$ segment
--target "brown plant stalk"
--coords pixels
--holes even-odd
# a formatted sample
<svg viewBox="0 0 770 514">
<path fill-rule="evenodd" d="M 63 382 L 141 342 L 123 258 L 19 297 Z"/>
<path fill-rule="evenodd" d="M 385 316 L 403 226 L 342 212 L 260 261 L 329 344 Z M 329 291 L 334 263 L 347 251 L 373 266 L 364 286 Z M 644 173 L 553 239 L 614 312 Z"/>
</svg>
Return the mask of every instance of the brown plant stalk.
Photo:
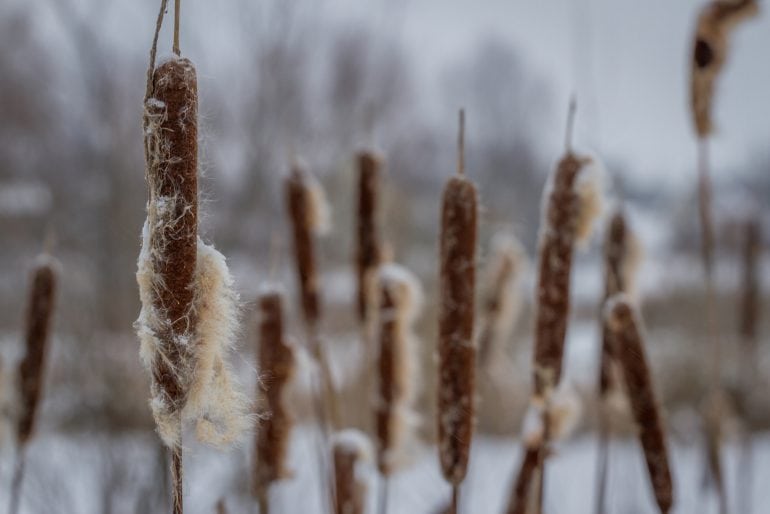
<svg viewBox="0 0 770 514">
<path fill-rule="evenodd" d="M 655 498 L 661 514 L 669 513 L 673 503 L 673 491 L 666 440 L 658 402 L 656 398 L 645 350 L 640 318 L 634 306 L 624 294 L 620 293 L 612 297 L 607 304 L 605 315 L 615 349 L 615 355 L 622 371 L 622 375 L 634 417 L 639 430 L 639 437 L 644 453 Z"/>
<path fill-rule="evenodd" d="M 359 320 L 365 325 L 372 307 L 376 307 L 374 277 L 374 273 L 380 263 L 381 247 L 377 215 L 379 200 L 378 196 L 382 162 L 381 158 L 372 152 L 368 151 L 361 151 L 357 156 L 358 178 L 356 245 L 357 304 Z"/>
<path fill-rule="evenodd" d="M 364 434 L 356 430 L 349 429 L 336 434 L 332 442 L 332 455 L 334 474 L 333 485 L 335 496 L 335 514 L 364 514 L 366 507 L 367 484 L 363 481 L 359 468 L 368 457 L 370 449 L 369 441 Z"/>
<path fill-rule="evenodd" d="M 605 286 L 602 309 L 611 296 L 623 292 L 629 293 L 632 286 L 633 273 L 636 262 L 636 245 L 622 209 L 617 209 L 611 217 L 607 227 L 603 249 Z M 599 387 L 600 416 L 599 453 L 597 475 L 597 514 L 602 514 L 606 511 L 604 503 L 606 487 L 609 445 L 609 429 L 610 421 L 607 403 L 610 393 L 619 390 L 617 363 L 611 338 L 612 333 L 602 315 L 600 324 L 602 329 Z"/>
<path fill-rule="evenodd" d="M 440 289 L 438 351 L 439 360 L 438 403 L 438 439 L 440 462 L 444 477 L 453 487 L 453 508 L 457 508 L 457 492 L 466 474 L 474 425 L 475 365 L 476 350 L 473 331 L 474 327 L 475 279 L 477 230 L 477 191 L 475 185 L 464 176 L 463 135 L 464 115 L 460 111 L 460 124 L 458 173 L 449 179 L 443 193 L 440 242 Z"/>
<path fill-rule="evenodd" d="M 25 354 L 19 365 L 18 372 L 18 391 L 19 409 L 16 427 L 16 437 L 17 453 L 10 495 L 10 513 L 15 514 L 19 507 L 24 469 L 24 451 L 33 434 L 38 411 L 38 405 L 42 392 L 46 359 L 49 342 L 57 280 L 57 264 L 50 256 L 44 255 L 39 258 L 32 273 L 32 280 L 29 291 L 25 325 Z"/>
<path fill-rule="evenodd" d="M 293 350 L 285 338 L 283 322 L 283 295 L 277 290 L 271 289 L 262 293 L 258 301 L 261 317 L 259 326 L 258 365 L 261 379 L 258 394 L 264 404 L 267 416 L 256 435 L 256 447 L 254 469 L 254 490 L 260 505 L 260 514 L 266 514 L 269 510 L 268 493 L 271 483 L 289 477 L 292 473 L 285 467 L 293 420 L 284 400 L 285 389 L 295 373 L 295 359 Z"/>
</svg>

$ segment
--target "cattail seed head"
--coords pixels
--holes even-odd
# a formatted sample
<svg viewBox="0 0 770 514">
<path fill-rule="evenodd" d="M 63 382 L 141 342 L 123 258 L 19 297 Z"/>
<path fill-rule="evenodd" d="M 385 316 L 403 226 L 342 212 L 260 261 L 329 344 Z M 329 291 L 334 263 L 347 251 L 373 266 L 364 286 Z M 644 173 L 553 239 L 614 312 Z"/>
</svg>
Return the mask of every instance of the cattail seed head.
<svg viewBox="0 0 770 514">
<path fill-rule="evenodd" d="M 183 418 L 196 421 L 196 432 L 200 440 L 214 444 L 224 444 L 234 441 L 250 424 L 247 399 L 239 392 L 224 355 L 233 347 L 238 325 L 238 297 L 223 254 L 201 241 L 197 234 L 198 201 L 197 196 L 197 88 L 195 68 L 187 58 L 173 58 L 158 65 L 154 71 L 144 114 L 146 172 L 149 194 L 137 274 L 142 310 L 135 326 L 141 341 L 141 356 L 151 375 L 152 409 L 160 435 L 167 447 L 178 448 Z"/>
<path fill-rule="evenodd" d="M 363 472 L 364 463 L 371 458 L 371 445 L 365 434 L 357 430 L 349 429 L 338 433 L 333 437 L 332 444 L 333 469 L 335 474 L 333 482 L 336 501 L 335 514 L 364 514 L 366 506 L 367 482 Z"/>
<path fill-rule="evenodd" d="M 359 318 L 362 322 L 366 321 L 368 313 L 374 302 L 372 298 L 373 288 L 372 284 L 374 271 L 380 263 L 381 251 L 379 233 L 377 222 L 378 195 L 382 161 L 375 153 L 364 151 L 357 154 L 358 178 L 357 233 L 356 260 L 356 266 L 358 285 L 358 312 Z"/>
<path fill-rule="evenodd" d="M 640 440 L 645 456 L 654 494 L 661 512 L 665 514 L 670 511 L 673 501 L 673 489 L 669 465 L 667 447 L 659 407 L 655 395 L 651 376 L 647 361 L 639 318 L 635 308 L 624 294 L 620 293 L 612 297 L 606 305 L 605 318 L 611 331 L 616 356 L 623 373 L 624 381 L 634 417 L 639 429 Z"/>
<path fill-rule="evenodd" d="M 389 264 L 382 267 L 379 274 L 379 288 L 381 293 L 379 321 L 379 393 L 376 405 L 376 422 L 378 442 L 378 469 L 384 475 L 391 474 L 400 456 L 406 436 L 406 431 L 413 415 L 412 406 L 415 394 L 415 337 L 411 326 L 421 307 L 422 295 L 418 280 L 408 270 L 395 264 Z"/>
<path fill-rule="evenodd" d="M 755 15 L 759 9 L 757 0 L 713 0 L 702 9 L 698 21 L 692 54 L 691 79 L 691 110 L 697 135 L 702 138 L 708 136 L 713 131 L 712 108 L 716 78 L 727 60 L 728 40 L 730 31 L 740 22 Z"/>
<path fill-rule="evenodd" d="M 17 427 L 17 442 L 19 446 L 25 445 L 32 436 L 35 424 L 38 404 L 41 395 L 44 377 L 44 370 L 53 311 L 57 278 L 56 263 L 49 255 L 39 258 L 32 275 L 26 318 L 25 354 L 19 366 L 18 372 L 20 409 Z"/>
<path fill-rule="evenodd" d="M 606 231 L 604 246 L 605 285 L 604 302 L 617 293 L 631 294 L 634 288 L 633 283 L 634 275 L 639 258 L 639 246 L 627 223 L 623 210 L 617 209 L 610 218 Z M 616 385 L 614 369 L 614 346 L 610 340 L 611 332 L 602 319 L 602 351 L 601 356 L 599 389 L 600 395 L 603 399 Z"/>
<path fill-rule="evenodd" d="M 477 224 L 477 192 L 475 186 L 460 174 L 449 179 L 444 191 L 442 213 L 440 251 L 440 290 L 438 355 L 439 359 L 438 408 L 438 440 L 441 465 L 444 476 L 452 485 L 459 485 L 466 474 L 474 423 L 475 365 L 475 344 L 473 336 Z"/>
<path fill-rule="evenodd" d="M 596 190 L 598 182 L 584 179 L 595 175 L 595 169 L 591 167 L 596 161 L 590 158 L 576 156 L 570 152 L 562 158 L 550 180 L 544 196 L 543 224 L 540 231 L 534 363 L 534 394 L 539 397 L 546 397 L 560 381 L 565 338 L 570 304 L 569 294 L 572 259 L 574 247 L 581 239 L 589 235 L 593 219 L 600 210 L 597 205 L 601 197 Z"/>
<path fill-rule="evenodd" d="M 153 412 L 166 442 L 174 443 L 177 422 L 187 398 L 187 372 L 183 368 L 191 352 L 190 343 L 196 321 L 193 308 L 197 248 L 197 81 L 194 65 L 187 59 L 171 59 L 157 66 L 153 74 L 153 97 L 145 101 L 145 142 L 148 157 L 146 177 L 149 189 L 148 211 L 143 247 L 144 258 L 139 261 L 148 267 L 146 271 L 149 306 L 154 323 L 150 328 L 157 336 L 157 347 L 153 349 L 150 366 L 152 376 Z"/>
<path fill-rule="evenodd" d="M 266 416 L 256 436 L 254 491 L 265 490 L 271 482 L 289 477 L 290 473 L 286 466 L 286 458 L 293 421 L 285 402 L 285 389 L 295 373 L 295 361 L 293 348 L 287 342 L 284 335 L 283 320 L 283 295 L 278 290 L 270 289 L 261 294 L 258 301 L 261 318 L 259 326 L 258 363 L 260 374 L 260 396 L 264 399 Z"/>
<path fill-rule="evenodd" d="M 328 229 L 328 212 L 321 187 L 313 177 L 307 173 L 299 162 L 294 162 L 290 173 L 286 180 L 286 198 L 293 234 L 294 250 L 301 300 L 302 311 L 306 325 L 312 330 L 317 326 L 321 313 L 318 275 L 313 235 L 322 233 Z"/>
</svg>

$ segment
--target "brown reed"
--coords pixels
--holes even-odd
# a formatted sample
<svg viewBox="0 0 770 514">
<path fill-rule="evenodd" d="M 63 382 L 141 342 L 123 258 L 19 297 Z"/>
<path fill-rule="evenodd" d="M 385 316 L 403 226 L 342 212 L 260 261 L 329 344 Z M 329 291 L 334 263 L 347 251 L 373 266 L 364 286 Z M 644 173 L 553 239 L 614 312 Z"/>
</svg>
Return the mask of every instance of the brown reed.
<svg viewBox="0 0 770 514">
<path fill-rule="evenodd" d="M 438 402 L 438 440 L 440 461 L 443 475 L 453 487 L 455 500 L 460 483 L 466 475 L 474 424 L 475 366 L 476 347 L 473 335 L 477 226 L 477 191 L 473 183 L 464 177 L 463 146 L 463 134 L 464 116 L 461 110 L 458 174 L 449 179 L 443 192 L 440 244 L 440 288 L 438 353 L 439 361 Z"/>
<path fill-rule="evenodd" d="M 155 404 L 162 413 L 155 416 L 160 425 L 171 421 L 175 427 L 161 427 L 161 432 L 176 432 L 171 447 L 174 513 L 182 513 L 182 488 L 181 413 L 187 398 L 187 385 L 183 368 L 190 358 L 191 347 L 183 343 L 194 333 L 196 321 L 193 307 L 197 253 L 197 81 L 194 65 L 187 58 L 175 58 L 158 65 L 153 74 L 152 97 L 145 102 L 146 125 L 155 128 L 145 132 L 145 144 L 148 149 L 148 157 L 146 178 L 149 190 L 148 215 L 150 263 L 156 286 L 153 290 L 153 307 L 161 322 L 157 335 L 159 346 L 156 350 L 161 357 L 153 359 L 151 388 Z"/>
<path fill-rule="evenodd" d="M 304 172 L 298 163 L 294 163 L 292 170 L 286 181 L 286 191 L 287 203 L 293 231 L 294 251 L 301 296 L 301 305 L 305 323 L 314 330 L 320 318 L 320 304 L 315 254 L 310 218 L 309 193 L 304 176 Z"/>
<path fill-rule="evenodd" d="M 633 276 L 635 269 L 638 249 L 636 241 L 626 221 L 625 215 L 621 209 L 617 209 L 612 215 L 608 224 L 604 244 L 604 266 L 605 288 L 602 306 L 614 295 L 621 292 L 630 293 L 632 288 Z M 615 360 L 613 354 L 614 346 L 610 340 L 611 332 L 603 320 L 602 325 L 602 340 L 599 390 L 600 398 L 604 399 L 610 391 L 617 386 L 613 369 Z"/>
<path fill-rule="evenodd" d="M 37 412 L 37 408 L 42 390 L 47 349 L 53 312 L 57 278 L 55 262 L 49 256 L 42 256 L 38 261 L 33 273 L 26 318 L 26 351 L 18 369 L 20 412 L 17 428 L 17 444 L 21 446 L 26 445 L 33 433 Z"/>
<path fill-rule="evenodd" d="M 369 312 L 376 302 L 372 297 L 375 287 L 372 283 L 374 272 L 380 263 L 381 249 L 379 230 L 377 222 L 378 194 L 382 163 L 381 158 L 371 151 L 362 151 L 357 154 L 358 176 L 356 267 L 358 286 L 358 315 L 361 322 L 366 324 Z"/>
<path fill-rule="evenodd" d="M 580 195 L 576 188 L 577 179 L 588 160 L 568 152 L 559 163 L 552 179 L 540 237 L 535 335 L 534 366 L 534 395 L 545 399 L 559 382 L 561 375 L 564 346 L 570 303 L 570 281 L 572 257 L 578 234 L 580 213 L 582 208 Z"/>
<path fill-rule="evenodd" d="M 691 79 L 691 108 L 695 130 L 699 138 L 704 138 L 713 132 L 712 108 L 716 78 L 727 60 L 728 38 L 731 30 L 740 22 L 755 15 L 758 11 L 758 2 L 754 0 L 713 0 L 702 9 L 698 19 L 692 54 Z"/>
<path fill-rule="evenodd" d="M 286 458 L 293 421 L 284 400 L 285 389 L 295 372 L 295 359 L 293 350 L 284 336 L 283 315 L 283 296 L 278 290 L 270 289 L 261 294 L 258 301 L 261 317 L 259 326 L 258 367 L 261 377 L 258 394 L 264 402 L 267 415 L 256 435 L 256 445 L 254 471 L 254 490 L 261 505 L 260 512 L 265 514 L 269 508 L 267 494 L 271 483 L 290 476 L 290 472 L 286 467 Z"/>
<path fill-rule="evenodd" d="M 602 308 L 611 297 L 618 293 L 624 292 L 628 293 L 632 286 L 632 273 L 636 263 L 636 244 L 621 208 L 617 208 L 613 213 L 607 226 L 603 250 L 605 287 Z M 603 514 L 605 510 L 605 496 L 608 466 L 610 421 L 606 403 L 611 392 L 620 390 L 619 373 L 614 352 L 614 345 L 611 340 L 612 332 L 602 314 L 600 321 L 602 332 L 599 383 L 600 414 L 599 419 L 599 449 L 597 473 L 597 514 Z"/>
<path fill-rule="evenodd" d="M 18 511 L 24 470 L 24 451 L 34 432 L 39 403 L 43 388 L 45 364 L 47 356 L 57 283 L 57 264 L 49 255 L 39 257 L 32 273 L 32 280 L 29 291 L 25 323 L 25 354 L 18 367 L 18 391 L 19 409 L 16 430 L 17 453 L 10 495 L 10 513 L 14 514 Z"/>
<path fill-rule="evenodd" d="M 225 500 L 222 498 L 217 502 L 216 507 L 216 513 L 219 514 L 227 514 L 227 510 Z M 262 514 L 261 510 L 259 514 Z"/>
<path fill-rule="evenodd" d="M 332 446 L 332 451 L 334 474 L 333 484 L 335 501 L 334 514 L 363 514 L 366 510 L 366 501 L 367 487 L 361 476 L 359 469 L 369 450 L 368 440 L 364 434 L 355 430 L 349 429 L 335 435 Z"/>
<path fill-rule="evenodd" d="M 759 286 L 758 267 L 757 263 L 761 248 L 761 232 L 760 221 L 756 218 L 752 218 L 746 222 L 743 228 L 744 235 L 743 248 L 743 265 L 742 288 L 740 308 L 740 334 L 747 347 L 746 351 L 754 355 L 757 335 L 757 327 L 759 312 Z"/>
<path fill-rule="evenodd" d="M 640 440 L 645 456 L 654 494 L 661 513 L 665 514 L 670 511 L 673 501 L 673 490 L 665 435 L 658 403 L 654 391 L 653 384 L 645 352 L 640 318 L 635 308 L 624 294 L 620 293 L 612 297 L 608 302 L 605 314 L 615 347 L 615 354 L 620 366 L 634 417 L 638 427 Z"/>
<path fill-rule="evenodd" d="M 542 443 L 525 446 L 525 451 L 508 503 L 506 514 L 528 514 L 534 497 L 533 493 L 540 475 L 539 464 L 542 460 L 541 453 L 543 449 Z"/>
</svg>

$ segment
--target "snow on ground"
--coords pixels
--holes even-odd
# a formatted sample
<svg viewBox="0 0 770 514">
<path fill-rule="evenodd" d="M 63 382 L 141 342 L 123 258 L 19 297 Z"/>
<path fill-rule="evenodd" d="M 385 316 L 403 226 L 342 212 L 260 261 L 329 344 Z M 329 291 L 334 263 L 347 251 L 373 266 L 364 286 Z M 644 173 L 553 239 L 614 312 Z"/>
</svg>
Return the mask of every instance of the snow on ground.
<svg viewBox="0 0 770 514">
<path fill-rule="evenodd" d="M 109 438 L 90 435 L 70 436 L 43 434 L 29 448 L 22 514 L 49 512 L 81 514 L 104 513 L 106 499 L 111 500 L 112 512 L 121 513 L 142 512 L 142 500 L 150 496 L 158 480 L 154 473 L 159 463 L 156 441 L 150 434 Z M 224 453 L 193 446 L 185 454 L 186 476 L 186 509 L 189 514 L 211 514 L 219 497 L 225 497 L 231 512 L 256 512 L 254 505 L 242 492 L 248 486 L 249 446 Z M 519 443 L 514 439 L 479 436 L 474 442 L 469 473 L 461 494 L 464 513 L 499 514 L 507 501 L 510 482 L 520 456 Z M 593 512 L 596 445 L 593 437 L 584 435 L 562 444 L 548 465 L 546 506 L 548 514 L 587 514 Z M 436 512 L 449 498 L 450 489 L 441 477 L 434 447 L 424 446 L 414 456 L 414 464 L 394 476 L 390 485 L 390 513 L 430 514 Z M 320 484 L 316 458 L 318 434 L 305 426 L 294 431 L 290 460 L 295 476 L 274 487 L 270 496 L 276 511 L 287 514 L 319 513 Z M 655 513 L 643 457 L 635 440 L 617 440 L 612 443 L 608 491 L 609 513 Z M 713 500 L 702 493 L 702 463 L 699 445 L 675 441 L 672 446 L 676 499 L 674 513 L 696 512 L 707 514 L 717 513 Z M 770 499 L 770 491 L 761 487 L 770 471 L 770 434 L 764 433 L 755 438 L 753 455 L 756 469 L 752 498 L 755 512 L 759 513 Z M 725 449 L 729 490 L 734 503 L 740 452 L 737 445 L 729 444 Z M 0 477 L 5 488 L 9 482 L 12 456 L 7 447 L 2 454 Z M 371 466 L 367 475 L 370 482 L 370 513 L 374 508 L 379 480 Z"/>
</svg>

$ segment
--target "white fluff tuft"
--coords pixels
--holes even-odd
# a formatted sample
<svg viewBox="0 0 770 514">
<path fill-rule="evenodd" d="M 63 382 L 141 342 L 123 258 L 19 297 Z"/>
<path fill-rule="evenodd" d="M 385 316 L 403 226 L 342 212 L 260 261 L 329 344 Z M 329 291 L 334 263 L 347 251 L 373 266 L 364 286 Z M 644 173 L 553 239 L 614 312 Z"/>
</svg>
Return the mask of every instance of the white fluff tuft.
<svg viewBox="0 0 770 514">
<path fill-rule="evenodd" d="M 580 170 L 575 187 L 575 191 L 579 198 L 580 203 L 576 225 L 576 240 L 579 245 L 585 244 L 591 236 L 596 220 L 600 217 L 603 207 L 603 184 L 604 168 L 600 160 L 595 156 L 590 156 Z"/>
<path fill-rule="evenodd" d="M 253 423 L 248 399 L 240 390 L 226 359 L 235 342 L 238 330 L 238 296 L 233 287 L 233 281 L 226 264 L 225 257 L 211 246 L 205 244 L 198 238 L 195 284 L 196 293 L 192 313 L 197 321 L 194 333 L 178 335 L 175 344 L 190 346 L 188 361 L 172 368 L 187 391 L 185 404 L 181 411 L 174 410 L 157 391 L 149 402 L 162 440 L 169 448 L 179 444 L 177 428 L 181 419 L 196 424 L 196 435 L 200 441 L 218 446 L 226 445 L 239 440 Z M 137 277 L 142 307 L 135 326 L 140 342 L 140 356 L 145 367 L 151 372 L 156 359 L 165 357 L 160 350 L 161 346 L 160 335 L 168 324 L 153 306 L 157 288 L 162 287 L 152 269 L 149 220 L 143 227 L 143 242 L 138 261 Z"/>
<path fill-rule="evenodd" d="M 331 213 L 324 189 L 315 176 L 309 173 L 304 173 L 308 204 L 307 209 L 309 226 L 315 235 L 320 236 L 327 235 L 331 230 Z"/>
<path fill-rule="evenodd" d="M 227 266 L 225 257 L 212 246 L 206 244 L 198 238 L 195 309 L 198 319 L 194 353 L 194 367 L 184 417 L 196 423 L 196 433 L 199 440 L 217 446 L 230 444 L 238 440 L 252 424 L 249 401 L 242 392 L 226 359 L 235 344 L 239 326 L 238 296 L 233 287 L 234 282 Z"/>
</svg>

